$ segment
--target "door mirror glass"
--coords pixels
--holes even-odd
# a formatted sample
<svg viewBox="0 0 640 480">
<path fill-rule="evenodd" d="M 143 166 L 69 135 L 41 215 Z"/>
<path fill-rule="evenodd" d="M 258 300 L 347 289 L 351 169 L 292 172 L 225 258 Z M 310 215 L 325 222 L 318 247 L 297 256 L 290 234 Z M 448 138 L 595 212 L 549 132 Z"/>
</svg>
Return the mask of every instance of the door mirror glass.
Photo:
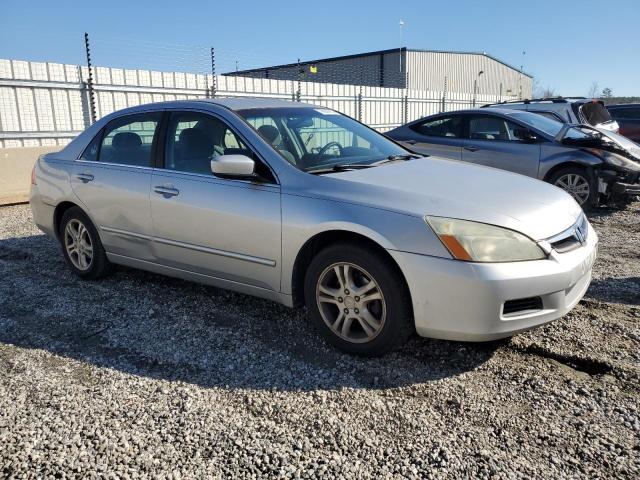
<svg viewBox="0 0 640 480">
<path fill-rule="evenodd" d="M 213 158 L 210 163 L 213 174 L 217 176 L 226 177 L 253 177 L 255 173 L 255 162 L 250 158 L 241 154 L 228 154 L 224 155 L 220 155 Z"/>
</svg>

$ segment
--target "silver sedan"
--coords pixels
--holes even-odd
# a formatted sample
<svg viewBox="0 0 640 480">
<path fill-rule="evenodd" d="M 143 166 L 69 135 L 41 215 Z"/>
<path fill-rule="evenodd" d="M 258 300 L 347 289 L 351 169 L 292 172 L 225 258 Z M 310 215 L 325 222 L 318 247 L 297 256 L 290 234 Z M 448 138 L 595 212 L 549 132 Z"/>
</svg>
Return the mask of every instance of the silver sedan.
<svg viewBox="0 0 640 480">
<path fill-rule="evenodd" d="M 119 264 L 259 296 L 290 306 L 305 305 L 320 333 L 336 347 L 354 354 L 378 355 L 402 344 L 412 334 L 446 339 L 475 341 L 499 339 L 561 317 L 581 299 L 590 282 L 598 238 L 574 199 L 556 187 L 517 174 L 438 158 L 422 158 L 354 120 L 329 109 L 299 103 L 250 99 L 224 99 L 150 104 L 119 111 L 96 122 L 61 151 L 39 157 L 32 176 L 31 206 L 37 226 L 60 242 L 68 266 L 83 279 L 97 279 Z"/>
</svg>

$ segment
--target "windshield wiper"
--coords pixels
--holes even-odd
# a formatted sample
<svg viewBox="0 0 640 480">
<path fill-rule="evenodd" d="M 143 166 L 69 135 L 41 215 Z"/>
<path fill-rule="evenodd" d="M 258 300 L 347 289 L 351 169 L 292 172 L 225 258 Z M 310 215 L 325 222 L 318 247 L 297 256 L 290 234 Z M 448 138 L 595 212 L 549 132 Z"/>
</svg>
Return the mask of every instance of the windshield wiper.
<svg viewBox="0 0 640 480">
<path fill-rule="evenodd" d="M 366 164 L 355 163 L 351 164 L 337 164 L 324 168 L 320 168 L 306 171 L 307 173 L 316 174 L 321 174 L 338 172 L 375 167 L 385 163 L 399 161 L 404 161 L 416 158 L 420 158 L 423 156 L 416 154 L 398 154 L 396 155 L 390 155 L 383 159 L 378 161 Z"/>
<path fill-rule="evenodd" d="M 374 164 L 361 164 L 356 163 L 352 164 L 336 164 L 323 168 L 308 170 L 307 173 L 314 174 L 321 174 L 339 172 L 368 168 L 376 165 Z"/>
</svg>

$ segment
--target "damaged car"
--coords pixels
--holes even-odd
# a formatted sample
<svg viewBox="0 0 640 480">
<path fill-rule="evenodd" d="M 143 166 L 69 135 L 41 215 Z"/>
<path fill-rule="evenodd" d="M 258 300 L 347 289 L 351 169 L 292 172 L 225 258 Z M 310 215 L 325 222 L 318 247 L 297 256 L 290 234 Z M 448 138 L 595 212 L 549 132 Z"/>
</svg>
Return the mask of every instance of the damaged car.
<svg viewBox="0 0 640 480">
<path fill-rule="evenodd" d="M 586 210 L 598 205 L 611 204 L 623 205 L 640 193 L 640 146 L 616 133 L 591 126 L 576 124 L 564 124 L 548 117 L 529 112 L 504 108 L 483 108 L 444 113 L 422 118 L 386 133 L 389 137 L 418 153 L 449 158 L 511 171 L 546 181 L 566 191 Z"/>
</svg>

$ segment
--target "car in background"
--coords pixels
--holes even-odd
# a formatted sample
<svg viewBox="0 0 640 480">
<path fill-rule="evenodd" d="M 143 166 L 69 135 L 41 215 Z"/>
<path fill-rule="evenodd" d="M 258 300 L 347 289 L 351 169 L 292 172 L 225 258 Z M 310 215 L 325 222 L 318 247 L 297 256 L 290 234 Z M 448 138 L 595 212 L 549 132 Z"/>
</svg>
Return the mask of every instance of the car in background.
<svg viewBox="0 0 640 480">
<path fill-rule="evenodd" d="M 385 133 L 391 138 L 419 153 L 479 164 L 511 171 L 546 181 L 567 191 L 586 210 L 601 203 L 613 201 L 622 203 L 640 193 L 640 147 L 624 137 L 612 132 L 602 131 L 590 126 L 565 124 L 542 115 L 503 107 L 471 109 L 439 114 L 417 120 Z"/>
<path fill-rule="evenodd" d="M 617 132 L 619 128 L 618 124 L 611 116 L 601 100 L 594 99 L 590 99 L 583 97 L 552 97 L 548 98 L 543 98 L 501 102 L 500 103 L 483 105 L 481 108 L 505 108 L 529 111 L 558 121 L 563 123 L 576 124 L 584 124 L 593 126 L 604 130 Z"/>
<path fill-rule="evenodd" d="M 95 279 L 108 273 L 115 263 L 263 297 L 290 306 L 305 305 L 314 324 L 327 341 L 350 354 L 379 355 L 402 344 L 411 334 L 452 340 L 483 341 L 509 336 L 559 318 L 575 306 L 589 287 L 598 238 L 575 200 L 557 188 L 516 174 L 443 159 L 423 159 L 366 126 L 331 109 L 295 102 L 245 98 L 176 101 L 128 108 L 100 119 L 60 151 L 39 157 L 32 176 L 31 206 L 36 225 L 58 241 L 69 269 L 83 279 Z M 261 328 L 278 331 L 281 320 L 276 310 Z"/>
<path fill-rule="evenodd" d="M 637 143 L 640 143 L 640 104 L 636 103 L 637 104 L 630 104 L 608 105 L 606 107 L 610 114 L 620 126 L 619 133 L 624 136 Z"/>
</svg>

